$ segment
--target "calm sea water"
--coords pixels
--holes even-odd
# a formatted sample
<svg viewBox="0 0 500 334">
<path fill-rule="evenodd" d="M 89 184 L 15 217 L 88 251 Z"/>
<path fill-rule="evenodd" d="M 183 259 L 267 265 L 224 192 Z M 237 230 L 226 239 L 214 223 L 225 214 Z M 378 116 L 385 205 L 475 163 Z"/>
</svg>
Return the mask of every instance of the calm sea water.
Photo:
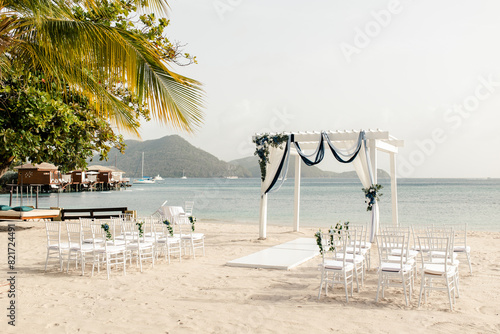
<svg viewBox="0 0 500 334">
<path fill-rule="evenodd" d="M 260 196 L 260 179 L 166 179 L 161 183 L 146 185 L 136 185 L 121 191 L 41 194 L 39 201 L 39 207 L 87 208 L 125 206 L 132 210 L 136 210 L 140 216 L 152 214 L 167 199 L 169 205 L 183 205 L 186 200 L 195 200 L 194 215 L 201 221 L 219 220 L 226 222 L 251 223 L 258 224 Z M 399 179 L 398 186 L 399 219 L 402 224 L 420 224 L 468 223 L 470 230 L 500 231 L 500 179 Z M 301 206 L 300 211 L 301 225 L 308 226 L 327 227 L 339 221 L 366 222 L 370 220 L 370 213 L 366 211 L 361 183 L 355 179 L 303 179 L 301 185 Z M 293 215 L 293 197 L 294 187 L 293 180 L 289 180 L 278 192 L 269 195 L 268 210 L 268 223 L 276 225 L 292 225 Z M 389 180 L 382 180 L 383 189 L 380 204 L 380 218 L 382 224 L 391 224 L 391 197 Z M 2 194 L 0 198 L 0 204 L 8 204 L 8 195 Z M 34 205 L 34 199 L 23 198 L 23 205 Z M 14 198 L 14 205 L 19 205 L 19 199 Z"/>
</svg>

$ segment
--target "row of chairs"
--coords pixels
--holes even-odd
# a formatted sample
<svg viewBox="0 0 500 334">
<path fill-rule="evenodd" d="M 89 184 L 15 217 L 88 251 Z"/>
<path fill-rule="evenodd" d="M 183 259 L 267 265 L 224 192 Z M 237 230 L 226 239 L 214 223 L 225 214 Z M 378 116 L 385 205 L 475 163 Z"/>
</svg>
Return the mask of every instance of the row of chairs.
<svg viewBox="0 0 500 334">
<path fill-rule="evenodd" d="M 455 295 L 459 297 L 459 264 L 458 255 L 465 255 L 469 265 L 469 270 L 472 274 L 470 258 L 470 248 L 466 242 L 467 225 L 441 227 L 429 226 L 424 228 L 384 227 L 376 236 L 377 245 L 379 256 L 378 281 L 376 301 L 378 301 L 380 292 L 384 296 L 385 288 L 394 286 L 403 288 L 406 306 L 410 302 L 415 283 L 418 278 L 418 268 L 420 268 L 421 284 L 419 298 L 419 307 L 421 303 L 422 295 L 427 300 L 428 293 L 433 290 L 445 290 L 448 294 L 451 310 L 455 301 Z M 322 235 L 323 250 L 322 274 L 318 299 L 324 286 L 327 293 L 328 284 L 340 283 L 345 286 L 346 301 L 348 301 L 348 286 L 350 286 L 352 296 L 354 276 L 359 289 L 358 278 L 360 271 L 357 265 L 363 257 L 366 269 L 367 257 L 367 248 L 372 246 L 365 242 L 367 231 L 363 226 L 344 226 L 337 224 L 336 228 Z M 434 284 L 439 278 L 445 284 L 439 285 Z M 350 254 L 359 254 L 358 259 Z"/>
<path fill-rule="evenodd" d="M 63 268 L 63 261 L 65 256 L 67 260 L 67 271 L 69 271 L 70 263 L 74 261 L 76 269 L 80 265 L 84 276 L 86 263 L 92 262 L 92 276 L 96 265 L 99 272 L 101 265 L 106 265 L 107 273 L 109 278 L 111 266 L 122 266 L 124 275 L 126 272 L 126 264 L 134 259 L 142 272 L 143 261 L 151 261 L 152 267 L 161 255 L 170 263 L 171 255 L 177 255 L 180 262 L 183 254 L 191 253 L 194 257 L 196 249 L 201 248 L 204 256 L 204 235 L 199 233 L 195 236 L 191 233 L 177 231 L 172 235 L 166 223 L 154 217 L 139 219 L 131 217 L 123 217 L 121 218 L 101 220 L 83 219 L 65 222 L 67 235 L 67 240 L 62 240 L 62 222 L 46 222 L 47 242 L 47 254 L 45 266 L 46 271 L 49 259 L 54 258 L 58 259 L 61 272 Z M 172 232 L 174 232 L 175 225 L 172 225 Z"/>
<path fill-rule="evenodd" d="M 459 295 L 459 262 L 454 249 L 454 242 L 456 230 L 451 227 L 436 227 L 430 226 L 425 229 L 425 233 L 414 235 L 418 243 L 410 247 L 411 233 L 409 228 L 384 228 L 377 237 L 380 263 L 378 272 L 379 276 L 376 301 L 378 301 L 380 289 L 382 290 L 382 296 L 384 296 L 384 288 L 392 286 L 398 286 L 403 287 L 406 305 L 410 302 L 415 279 L 417 275 L 417 255 L 420 254 L 420 273 L 421 277 L 419 299 L 419 307 L 424 294 L 425 302 L 430 291 L 435 290 L 443 290 L 447 292 L 451 311 L 455 302 L 455 297 Z M 436 280 L 441 280 L 441 285 L 436 285 Z M 470 260 L 470 247 L 468 257 Z"/>
<path fill-rule="evenodd" d="M 356 281 L 356 287 L 357 293 L 363 284 L 366 271 L 370 264 L 370 256 L 371 244 L 366 240 L 367 236 L 367 228 L 363 225 L 352 225 L 340 223 L 333 227 L 326 233 L 320 233 L 319 238 L 323 248 L 321 270 L 321 281 L 318 296 L 318 300 L 321 296 L 323 285 L 325 289 L 325 295 L 328 295 L 328 288 L 330 284 L 333 289 L 335 284 L 339 284 L 344 286 L 344 288 L 347 302 L 349 298 L 348 290 L 352 298 L 354 278 Z"/>
</svg>

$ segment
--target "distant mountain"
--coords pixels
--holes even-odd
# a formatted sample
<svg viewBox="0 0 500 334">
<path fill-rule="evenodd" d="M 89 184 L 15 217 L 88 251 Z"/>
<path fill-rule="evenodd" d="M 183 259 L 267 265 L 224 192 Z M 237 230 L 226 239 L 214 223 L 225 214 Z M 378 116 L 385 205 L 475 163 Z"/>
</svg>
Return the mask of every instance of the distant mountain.
<svg viewBox="0 0 500 334">
<path fill-rule="evenodd" d="M 142 141 L 130 140 L 124 141 L 127 146 L 124 154 L 119 153 L 115 148 L 110 151 L 108 161 L 99 161 L 99 156 L 94 156 L 89 165 L 96 164 L 106 166 L 115 166 L 126 173 L 124 177 L 135 178 L 141 177 L 141 167 L 142 155 L 144 151 L 144 176 L 154 176 L 158 174 L 164 177 L 180 178 L 184 173 L 187 178 L 220 177 L 232 176 L 260 178 L 260 170 L 257 157 L 253 156 L 227 162 L 221 160 L 207 152 L 195 147 L 178 135 L 170 135 L 159 139 Z M 317 178 L 357 178 L 355 171 L 339 173 L 324 171 L 314 166 L 309 167 L 302 163 L 301 173 L 302 177 Z M 378 178 L 385 178 L 390 177 L 385 171 L 378 169 Z M 289 168 L 289 175 L 294 175 L 295 164 L 291 161 Z"/>
<path fill-rule="evenodd" d="M 311 178 L 357 178 L 357 175 L 355 171 L 350 171 L 339 173 L 328 171 L 324 171 L 315 166 L 307 166 L 301 161 L 301 176 Z M 260 177 L 260 168 L 258 162 L 258 158 L 254 156 L 244 158 L 230 161 L 229 163 L 233 165 L 243 167 L 251 173 L 251 177 Z M 378 178 L 390 178 L 390 175 L 382 169 L 378 169 Z M 295 164 L 291 159 L 289 166 L 288 175 L 295 175 Z"/>
<path fill-rule="evenodd" d="M 195 147 L 178 135 L 172 135 L 163 137 L 159 139 L 142 141 L 132 140 L 125 140 L 127 146 L 124 154 L 119 153 L 116 149 L 112 149 L 108 155 L 109 161 L 99 161 L 99 156 L 94 156 L 89 165 L 96 164 L 106 166 L 114 166 L 116 160 L 116 167 L 126 172 L 125 177 L 136 178 L 141 176 L 141 170 L 142 152 L 144 152 L 144 176 L 154 176 L 158 174 L 164 177 L 169 177 L 178 178 L 182 177 L 184 171 L 186 177 L 223 177 L 227 176 L 250 177 L 251 173 L 243 167 L 230 164 L 221 160 L 207 152 Z"/>
</svg>

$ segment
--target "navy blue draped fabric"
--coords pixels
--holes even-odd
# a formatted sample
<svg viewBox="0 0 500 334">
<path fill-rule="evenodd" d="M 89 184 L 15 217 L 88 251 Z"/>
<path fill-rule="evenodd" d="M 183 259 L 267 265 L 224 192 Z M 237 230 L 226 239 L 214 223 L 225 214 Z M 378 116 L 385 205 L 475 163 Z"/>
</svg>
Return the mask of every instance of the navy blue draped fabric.
<svg viewBox="0 0 500 334">
<path fill-rule="evenodd" d="M 264 193 L 268 193 L 275 185 L 282 173 L 283 167 L 289 156 L 292 141 L 298 153 L 304 163 L 308 166 L 312 166 L 318 164 L 323 160 L 325 148 L 324 147 L 324 141 L 326 140 L 330 149 L 336 160 L 342 163 L 351 163 L 357 156 L 361 149 L 363 143 L 366 142 L 365 137 L 365 132 L 361 131 L 358 138 L 358 142 L 356 145 L 354 152 L 347 154 L 342 153 L 335 148 L 331 142 L 327 133 L 325 132 L 321 132 L 318 146 L 315 152 L 309 155 L 307 155 L 302 151 L 298 142 L 295 142 L 294 134 L 291 134 L 289 139 L 286 144 L 284 153 L 277 171 L 273 178 L 273 181 Z M 313 160 L 309 159 L 314 156 Z M 342 158 L 343 155 L 346 159 Z"/>
<path fill-rule="evenodd" d="M 274 176 L 272 183 L 269 186 L 265 191 L 264 194 L 266 194 L 274 187 L 280 176 L 286 160 L 287 160 L 289 154 L 290 146 L 289 148 L 290 140 L 288 140 L 285 146 L 285 151 L 282 158 L 278 169 L 275 175 Z"/>
<path fill-rule="evenodd" d="M 323 160 L 324 156 L 324 149 L 323 136 L 321 133 L 319 143 L 315 153 L 316 153 L 316 155 L 313 161 L 308 158 L 313 155 L 315 154 L 313 153 L 314 154 L 308 156 L 303 153 L 298 142 L 294 142 L 294 144 L 298 153 L 304 162 L 307 166 L 311 166 L 315 165 L 319 163 Z"/>
<path fill-rule="evenodd" d="M 327 140 L 328 145 L 332 153 L 336 159 L 338 161 L 342 163 L 350 163 L 355 159 L 359 152 L 364 139 L 364 131 L 361 131 L 359 135 L 358 140 L 357 146 L 355 150 L 352 154 L 351 157 L 346 160 L 343 159 L 337 152 L 335 148 L 331 142 L 327 134 L 324 131 L 322 134 L 325 140 Z"/>
</svg>

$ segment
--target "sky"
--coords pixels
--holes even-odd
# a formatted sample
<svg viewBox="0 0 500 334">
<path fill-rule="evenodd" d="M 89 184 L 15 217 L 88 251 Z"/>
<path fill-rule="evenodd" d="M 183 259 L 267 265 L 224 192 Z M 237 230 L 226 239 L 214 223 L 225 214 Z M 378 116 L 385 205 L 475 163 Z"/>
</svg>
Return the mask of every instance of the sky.
<svg viewBox="0 0 500 334">
<path fill-rule="evenodd" d="M 500 139 L 497 129 L 500 122 L 500 2 L 494 1 L 361 0 L 355 1 L 323 0 L 298 1 L 294 0 L 169 0 L 171 24 L 166 32 L 169 39 L 186 44 L 185 51 L 197 56 L 198 64 L 173 68 L 176 72 L 201 81 L 206 94 L 205 124 L 194 134 L 181 133 L 153 122 L 142 125 L 142 140 L 154 139 L 178 133 L 192 144 L 226 161 L 252 156 L 255 148 L 251 141 L 254 134 L 264 132 L 381 129 L 406 142 L 397 155 L 398 176 L 420 178 L 462 177 L 467 178 L 500 177 Z M 330 159 L 319 168 L 339 172 L 351 169 Z M 381 168 L 388 170 L 389 155 L 381 152 L 378 159 Z"/>
</svg>

